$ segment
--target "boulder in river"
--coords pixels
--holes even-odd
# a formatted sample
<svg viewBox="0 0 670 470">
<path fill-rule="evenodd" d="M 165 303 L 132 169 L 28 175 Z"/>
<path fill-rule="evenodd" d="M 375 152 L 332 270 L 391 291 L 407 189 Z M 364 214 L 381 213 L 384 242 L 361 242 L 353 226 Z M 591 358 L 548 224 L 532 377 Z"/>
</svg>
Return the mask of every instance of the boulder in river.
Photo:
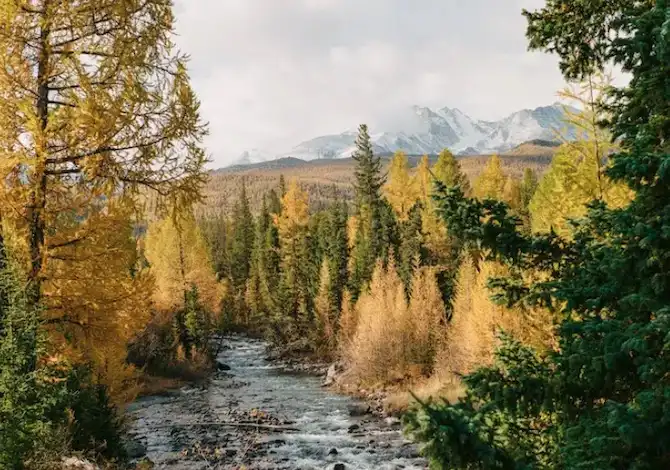
<svg viewBox="0 0 670 470">
<path fill-rule="evenodd" d="M 217 369 L 220 371 L 230 371 L 231 369 L 232 368 L 228 365 L 219 361 L 217 361 Z"/>
<path fill-rule="evenodd" d="M 363 416 L 371 413 L 371 407 L 366 403 L 356 403 L 348 405 L 348 411 L 351 416 Z"/>
<path fill-rule="evenodd" d="M 147 452 L 146 448 L 141 442 L 134 440 L 129 440 L 124 443 L 126 453 L 130 459 L 139 459 L 145 456 Z"/>
<path fill-rule="evenodd" d="M 336 455 L 338 454 L 338 450 L 335 448 L 331 448 L 328 453 L 328 455 Z"/>
<path fill-rule="evenodd" d="M 345 470 L 346 468 L 345 464 L 341 463 L 336 463 L 333 468 L 333 470 Z"/>
</svg>

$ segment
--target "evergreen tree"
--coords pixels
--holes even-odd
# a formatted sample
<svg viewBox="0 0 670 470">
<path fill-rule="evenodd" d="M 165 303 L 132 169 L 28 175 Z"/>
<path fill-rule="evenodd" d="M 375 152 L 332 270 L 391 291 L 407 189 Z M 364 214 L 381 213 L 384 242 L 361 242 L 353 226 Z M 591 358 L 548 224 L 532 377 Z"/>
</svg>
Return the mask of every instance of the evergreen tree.
<svg viewBox="0 0 670 470">
<path fill-rule="evenodd" d="M 509 339 L 504 341 L 493 366 L 479 370 L 464 379 L 469 392 L 455 406 L 430 404 L 409 419 L 409 425 L 435 465 L 442 468 L 657 469 L 670 467 L 670 425 L 667 419 L 670 393 L 668 351 L 670 290 L 667 275 L 670 270 L 670 193 L 667 140 L 670 130 L 670 95 L 666 92 L 670 68 L 670 36 L 667 32 L 670 9 L 667 0 L 636 2 L 576 2 L 550 1 L 539 11 L 526 13 L 531 47 L 559 53 L 561 70 L 568 79 L 585 78 L 611 61 L 624 67 L 633 77 L 627 86 L 611 91 L 609 128 L 621 141 L 621 150 L 613 155 L 606 174 L 616 182 L 624 182 L 636 192 L 633 202 L 622 208 L 609 208 L 600 200 L 592 201 L 585 216 L 578 221 L 570 240 L 553 234 L 526 236 L 515 230 L 519 220 L 508 215 L 505 205 L 492 201 L 477 202 L 465 199 L 460 191 L 440 191 L 440 208 L 452 231 L 526 273 L 541 272 L 529 286 L 519 276 L 489 281 L 498 290 L 498 302 L 552 305 L 560 311 L 559 347 L 543 354 Z"/>
<path fill-rule="evenodd" d="M 423 242 L 422 221 L 422 207 L 420 203 L 416 203 L 409 212 L 408 219 L 400 224 L 400 243 L 397 255 L 398 259 L 397 264 L 397 268 L 398 274 L 403 281 L 408 297 L 411 291 L 411 282 L 416 269 L 425 264 L 428 258 L 428 254 Z"/>
<path fill-rule="evenodd" d="M 241 185 L 240 194 L 236 203 L 233 215 L 233 228 L 232 241 L 230 255 L 230 261 L 231 277 L 234 287 L 239 290 L 243 289 L 250 273 L 250 263 L 254 240 L 254 223 L 250 208 L 249 201 L 246 190 L 246 183 L 243 178 Z"/>
<path fill-rule="evenodd" d="M 357 149 L 353 155 L 356 165 L 354 186 L 356 193 L 356 213 L 357 221 L 351 256 L 351 269 L 350 288 L 353 300 L 357 298 L 361 290 L 371 278 L 376 260 L 381 257 L 385 248 L 382 237 L 390 238 L 392 234 L 389 229 L 389 218 L 387 213 L 381 214 L 386 210 L 382 205 L 381 189 L 386 178 L 382 173 L 380 157 L 374 154 L 367 126 L 363 123 L 359 128 L 359 133 L 356 140 Z M 383 225 L 382 214 L 386 218 Z"/>
<path fill-rule="evenodd" d="M 328 261 L 330 290 L 329 297 L 332 304 L 331 308 L 336 315 L 334 319 L 335 325 L 337 322 L 337 314 L 342 303 L 343 295 L 347 285 L 348 279 L 348 270 L 349 248 L 347 231 L 348 209 L 346 202 L 343 200 L 337 200 L 326 213 L 323 233 L 321 235 L 323 247 L 324 259 Z"/>
</svg>

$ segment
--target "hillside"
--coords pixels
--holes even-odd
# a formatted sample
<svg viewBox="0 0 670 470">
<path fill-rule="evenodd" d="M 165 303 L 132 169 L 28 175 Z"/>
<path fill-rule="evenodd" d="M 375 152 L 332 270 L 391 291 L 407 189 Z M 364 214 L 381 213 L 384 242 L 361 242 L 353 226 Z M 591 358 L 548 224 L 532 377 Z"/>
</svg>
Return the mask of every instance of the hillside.
<svg viewBox="0 0 670 470">
<path fill-rule="evenodd" d="M 246 180 L 249 197 L 254 210 L 259 207 L 263 196 L 269 189 L 277 186 L 280 176 L 284 175 L 287 181 L 297 179 L 309 194 L 311 208 L 316 211 L 327 205 L 336 198 L 343 197 L 349 200 L 353 199 L 352 179 L 356 162 L 351 158 L 304 160 L 289 157 L 276 160 L 248 165 L 240 165 L 212 171 L 210 180 L 205 190 L 206 200 L 204 209 L 208 212 L 229 212 L 233 206 L 237 197 L 242 179 Z M 516 177 L 520 177 L 527 166 L 541 174 L 547 168 L 556 149 L 556 144 L 546 141 L 537 140 L 522 144 L 501 156 L 504 170 Z M 464 171 L 472 181 L 478 176 L 490 155 L 458 156 Z M 412 168 L 416 167 L 422 157 L 418 155 L 409 155 L 408 159 Z M 382 158 L 386 168 L 392 158 L 390 154 L 384 154 Z M 437 155 L 428 155 L 432 164 L 436 161 Z"/>
</svg>

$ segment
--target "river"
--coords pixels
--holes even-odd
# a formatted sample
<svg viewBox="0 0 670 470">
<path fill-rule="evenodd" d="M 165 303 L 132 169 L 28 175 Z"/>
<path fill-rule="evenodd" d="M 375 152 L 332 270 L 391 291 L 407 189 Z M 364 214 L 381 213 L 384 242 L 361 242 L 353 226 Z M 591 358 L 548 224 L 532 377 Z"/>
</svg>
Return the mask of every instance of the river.
<svg viewBox="0 0 670 470">
<path fill-rule="evenodd" d="M 415 446 L 403 437 L 398 420 L 367 414 L 357 416 L 362 403 L 351 397 L 336 394 L 322 387 L 320 378 L 313 375 L 291 372 L 267 359 L 265 342 L 241 337 L 228 337 L 218 359 L 230 367 L 229 371 L 215 374 L 206 386 L 188 387 L 168 396 L 143 398 L 131 405 L 128 411 L 131 419 L 130 434 L 146 447 L 147 455 L 158 469 L 180 470 L 189 469 L 342 469 L 379 470 L 428 468 L 425 460 L 420 457 Z"/>
</svg>

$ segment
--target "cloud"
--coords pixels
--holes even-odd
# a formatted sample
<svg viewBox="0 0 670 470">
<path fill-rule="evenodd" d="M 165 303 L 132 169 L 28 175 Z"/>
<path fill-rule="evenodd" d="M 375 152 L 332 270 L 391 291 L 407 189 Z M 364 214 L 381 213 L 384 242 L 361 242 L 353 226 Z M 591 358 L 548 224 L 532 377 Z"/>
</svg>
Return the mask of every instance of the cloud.
<svg viewBox="0 0 670 470">
<path fill-rule="evenodd" d="M 279 152 L 314 136 L 355 128 L 361 122 L 378 123 L 405 106 L 457 107 L 476 118 L 494 119 L 524 107 L 533 107 L 554 102 L 556 91 L 564 85 L 554 57 L 528 52 L 522 8 L 537 8 L 543 4 L 541 0 L 348 0 L 175 0 L 179 49 L 191 55 L 190 71 L 193 85 L 201 100 L 203 118 L 211 124 L 207 146 L 216 167 L 228 164 L 245 150 L 260 148 Z"/>
</svg>

